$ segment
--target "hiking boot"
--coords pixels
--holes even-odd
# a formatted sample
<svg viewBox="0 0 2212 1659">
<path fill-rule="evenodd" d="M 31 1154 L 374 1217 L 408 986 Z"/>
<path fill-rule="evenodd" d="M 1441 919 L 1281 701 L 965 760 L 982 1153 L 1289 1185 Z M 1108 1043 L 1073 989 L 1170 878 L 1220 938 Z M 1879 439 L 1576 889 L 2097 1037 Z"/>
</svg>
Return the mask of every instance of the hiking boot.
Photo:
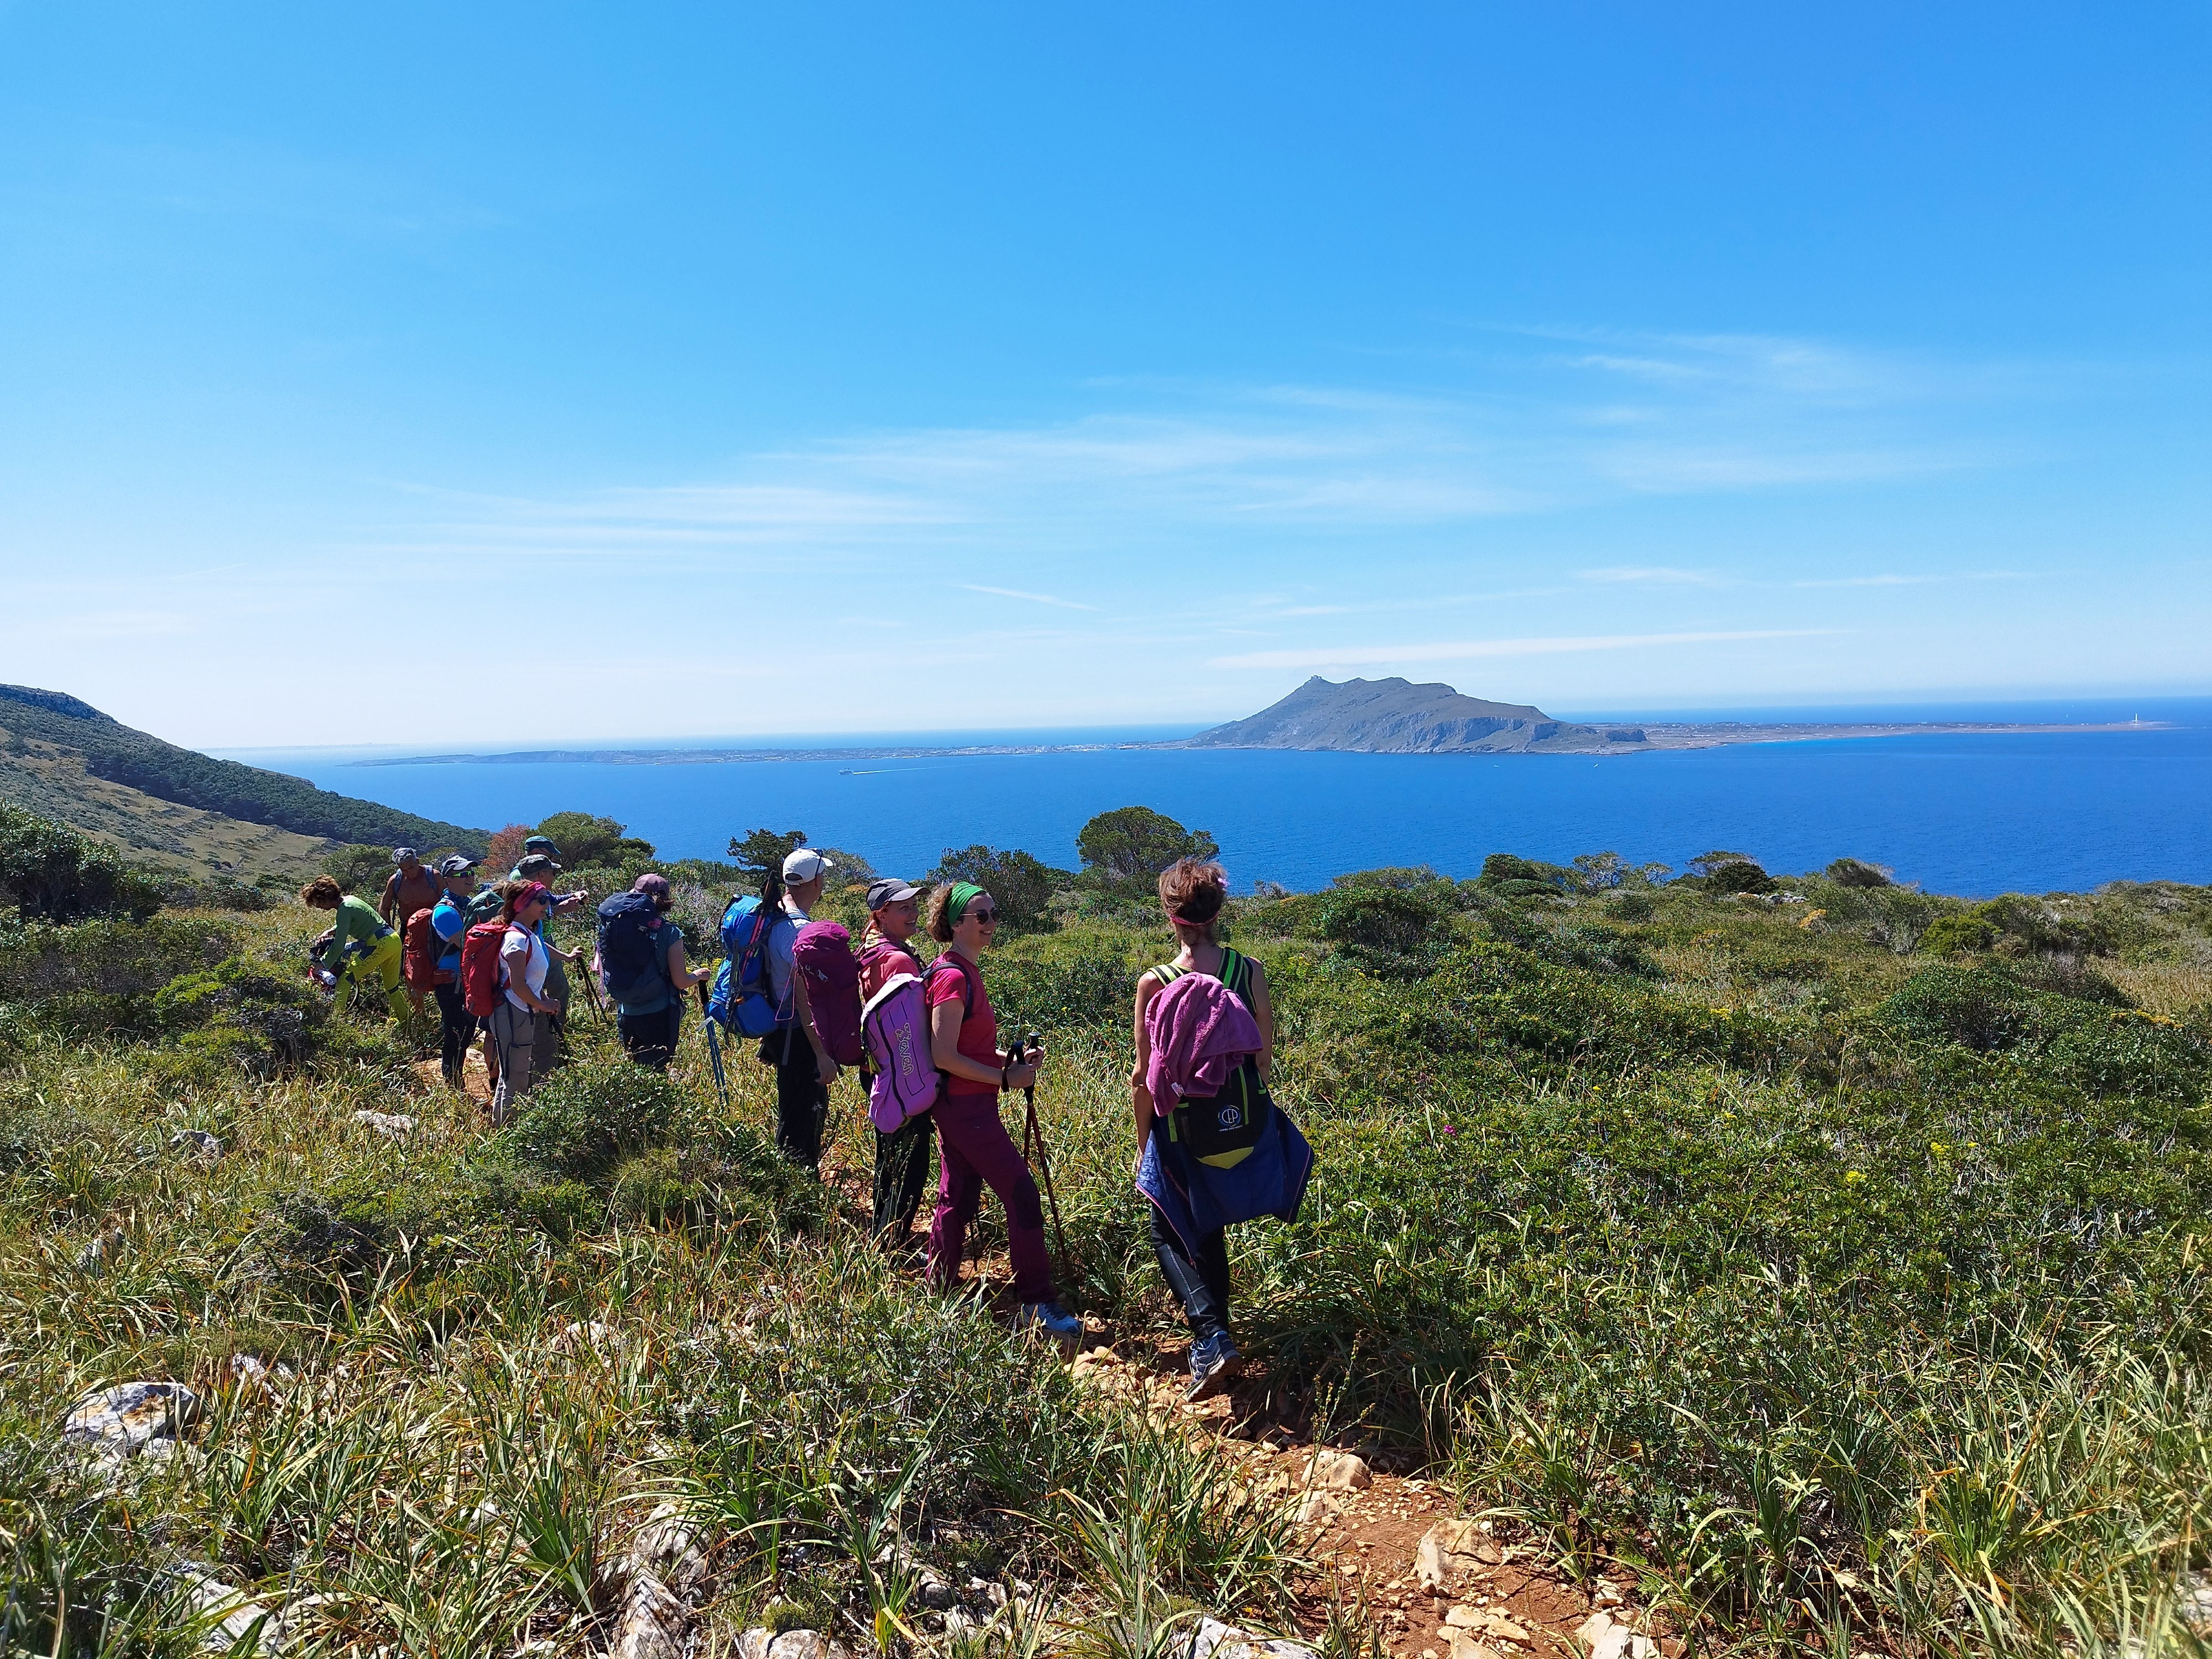
<svg viewBox="0 0 2212 1659">
<path fill-rule="evenodd" d="M 1083 1322 L 1060 1307 L 1057 1302 L 1023 1304 L 1017 1322 L 1018 1329 L 1040 1329 L 1057 1340 L 1064 1346 L 1070 1347 L 1079 1342 L 1085 1334 Z"/>
<path fill-rule="evenodd" d="M 1194 1341 L 1190 1356 L 1192 1379 L 1184 1396 L 1186 1403 L 1194 1403 L 1210 1395 L 1233 1378 L 1240 1357 L 1226 1331 Z"/>
</svg>

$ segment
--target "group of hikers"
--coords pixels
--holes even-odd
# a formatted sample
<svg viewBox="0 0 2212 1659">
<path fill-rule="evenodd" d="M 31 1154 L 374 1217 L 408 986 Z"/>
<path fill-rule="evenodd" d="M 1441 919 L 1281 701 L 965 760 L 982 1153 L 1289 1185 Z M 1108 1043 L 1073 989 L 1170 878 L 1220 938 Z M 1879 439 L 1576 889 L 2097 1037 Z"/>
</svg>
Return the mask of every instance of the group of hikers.
<svg viewBox="0 0 2212 1659">
<path fill-rule="evenodd" d="M 866 887 L 867 922 L 857 946 L 842 924 L 814 917 L 834 866 L 814 848 L 791 850 L 756 893 L 734 896 L 720 921 L 719 967 L 694 968 L 667 877 L 650 872 L 599 905 L 592 960 L 553 941 L 550 918 L 586 903 L 587 893 L 556 891 L 560 848 L 534 836 L 503 881 L 482 882 L 477 862 L 458 853 L 428 866 L 403 847 L 374 908 L 323 875 L 301 891 L 303 903 L 337 913 L 314 951 L 318 975 L 343 1003 L 368 990 L 404 1020 L 434 996 L 441 1013 L 442 1075 L 456 1089 L 480 1033 L 492 1085 L 491 1117 L 501 1123 L 558 1060 L 574 967 L 592 997 L 605 988 L 623 1048 L 636 1063 L 665 1070 L 678 1051 L 687 997 L 698 997 L 717 1087 L 726 1090 L 721 1045 L 750 1039 L 775 1078 L 775 1144 L 786 1159 L 818 1172 L 832 1086 L 842 1069 L 856 1069 L 875 1137 L 873 1230 L 886 1249 L 911 1238 L 936 1146 L 940 1173 L 923 1256 L 930 1285 L 952 1291 L 985 1185 L 1003 1205 L 1020 1323 L 1070 1344 L 1085 1330 L 1056 1292 L 1034 1158 L 1050 1182 L 1032 1102 L 1045 1051 L 1036 1037 L 1003 1036 L 980 963 L 996 939 L 1001 910 L 988 890 L 964 880 L 922 888 L 888 876 Z M 1159 875 L 1157 890 L 1179 949 L 1135 981 L 1133 1180 L 1147 1201 L 1152 1244 L 1192 1334 L 1190 1399 L 1203 1397 L 1235 1373 L 1225 1227 L 1261 1214 L 1294 1217 L 1311 1169 L 1310 1150 L 1269 1095 L 1273 1016 L 1262 967 L 1216 938 L 1229 888 L 1219 864 L 1186 857 Z M 1002 1094 L 1028 1091 L 1032 1104 L 1025 1146 L 1018 1148 L 999 1112 Z M 918 934 L 939 947 L 925 963 Z"/>
</svg>

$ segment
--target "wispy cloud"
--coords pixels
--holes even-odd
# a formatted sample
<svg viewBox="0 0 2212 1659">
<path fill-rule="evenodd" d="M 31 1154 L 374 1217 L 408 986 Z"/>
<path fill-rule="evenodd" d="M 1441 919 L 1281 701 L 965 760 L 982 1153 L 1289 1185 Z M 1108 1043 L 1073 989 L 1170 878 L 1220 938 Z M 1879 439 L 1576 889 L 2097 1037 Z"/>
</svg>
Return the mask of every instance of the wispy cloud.
<svg viewBox="0 0 2212 1659">
<path fill-rule="evenodd" d="M 1723 585 L 1721 579 L 1712 574 L 1670 567 L 1624 566 L 1583 570 L 1577 574 L 1582 581 L 1618 585 L 1717 586 Z"/>
<path fill-rule="evenodd" d="M 1869 484 L 1990 464 L 2003 457 L 1966 444 L 1920 412 L 1937 370 L 1824 343 L 1766 337 L 1529 331 L 1519 356 L 1486 359 L 1477 379 L 1412 390 L 1324 385 L 1221 386 L 1121 380 L 1085 389 L 1105 408 L 1052 422 L 848 433 L 741 457 L 722 479 L 605 489 L 547 499 L 425 493 L 441 505 L 429 521 L 364 550 L 416 556 L 428 568 L 447 555 L 706 573 L 769 575 L 803 566 L 854 574 L 950 552 L 976 569 L 1036 571 L 1039 589 L 1004 587 L 1000 596 L 1082 610 L 1044 590 L 1091 585 L 1109 556 L 1109 579 L 1202 567 L 1250 575 L 1297 567 L 1310 549 L 1384 560 L 1422 536 L 1657 495 L 1723 495 Z M 1660 586 L 1739 586 L 1705 572 L 1653 564 L 1585 570 L 1581 581 Z"/>
<path fill-rule="evenodd" d="M 1902 574 L 1888 573 L 1841 577 L 1798 580 L 1791 584 L 1794 587 L 1815 589 L 1832 588 L 1913 586 L 1956 581 L 2011 580 L 2026 579 L 2027 572 L 1996 570 L 1982 572 Z"/>
<path fill-rule="evenodd" d="M 1520 638 L 1382 645 L 1328 646 L 1250 653 L 1211 659 L 1209 665 L 1220 668 L 1347 668 L 1494 658 L 1514 658 L 1814 636 L 1836 631 L 1826 629 L 1753 629 L 1637 635 Z"/>
<path fill-rule="evenodd" d="M 1040 605 L 1081 611 L 1097 611 L 1099 607 L 1046 594 L 977 584 L 958 584 L 963 591 L 1029 602 Z"/>
</svg>

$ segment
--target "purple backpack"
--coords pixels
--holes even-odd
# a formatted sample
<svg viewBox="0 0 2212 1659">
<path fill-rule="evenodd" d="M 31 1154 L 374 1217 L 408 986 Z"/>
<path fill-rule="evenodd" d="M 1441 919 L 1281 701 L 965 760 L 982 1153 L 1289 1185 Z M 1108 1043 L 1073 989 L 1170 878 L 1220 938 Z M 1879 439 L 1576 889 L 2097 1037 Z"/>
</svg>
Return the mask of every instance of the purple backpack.
<svg viewBox="0 0 2212 1659">
<path fill-rule="evenodd" d="M 935 1103 L 941 1080 L 932 1059 L 922 977 L 903 972 L 890 978 L 868 1001 L 862 1012 L 861 1024 L 874 1074 L 870 1093 L 869 1116 L 878 1132 L 890 1135 Z"/>
</svg>

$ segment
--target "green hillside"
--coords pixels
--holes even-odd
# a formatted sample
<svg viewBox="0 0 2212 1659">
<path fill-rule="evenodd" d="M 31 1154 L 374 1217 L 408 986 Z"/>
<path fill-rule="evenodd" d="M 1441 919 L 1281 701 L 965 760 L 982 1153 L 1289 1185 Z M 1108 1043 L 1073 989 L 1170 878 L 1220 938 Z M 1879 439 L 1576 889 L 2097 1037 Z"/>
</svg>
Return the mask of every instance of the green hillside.
<svg viewBox="0 0 2212 1659">
<path fill-rule="evenodd" d="M 146 815 L 131 798 L 101 791 L 98 810 L 67 784 L 73 764 L 81 764 L 82 776 L 176 807 L 324 842 L 391 845 L 453 846 L 480 853 L 488 837 L 483 830 L 448 823 L 323 790 L 300 778 L 208 757 L 127 726 L 70 695 L 27 687 L 0 684 L 0 794 L 113 842 L 189 858 L 194 836 L 222 836 L 222 825 L 207 822 L 159 826 L 136 842 L 118 821 Z M 267 861 L 290 865 L 311 855 L 313 849 L 287 842 L 268 848 Z"/>
<path fill-rule="evenodd" d="M 1001 1030 L 1044 1033 L 1037 1115 L 1051 1153 L 1060 1283 L 1091 1320 L 1091 1352 L 1072 1366 L 1008 1328 L 1003 1226 L 988 1206 L 958 1297 L 930 1291 L 914 1254 L 871 1243 L 873 1133 L 849 1073 L 836 1083 L 823 1184 L 775 1155 L 772 1074 L 687 1029 L 666 1077 L 625 1063 L 603 1013 L 577 1006 L 567 1060 L 504 1127 L 437 1080 L 429 1029 L 337 1010 L 304 971 L 320 917 L 296 908 L 0 925 L 0 1651 L 92 1655 L 249 1651 L 242 1622 L 201 1645 L 217 1612 L 282 1614 L 287 1654 L 758 1654 L 770 1632 L 837 1634 L 854 1659 L 1169 1659 L 1196 1611 L 1304 1635 L 1320 1659 L 1628 1658 L 2201 1659 L 2212 1631 L 2212 890 L 2161 883 L 1969 903 L 1893 885 L 1863 863 L 1784 878 L 1718 854 L 1671 882 L 1599 853 L 1565 867 L 1498 854 L 1475 880 L 1373 870 L 1316 893 L 1232 900 L 1224 925 L 1267 972 L 1276 1028 L 1273 1093 L 1312 1139 L 1318 1171 L 1300 1214 L 1231 1231 L 1242 1379 L 1200 1407 L 1176 1405 L 1183 1341 L 1130 1179 L 1130 987 L 1175 941 L 1130 884 L 1070 882 L 982 967 Z M 55 1426 L 87 1392 L 137 1381 L 190 1388 L 156 1455 L 58 1455 Z M 1422 1528 L 1456 1514 L 1474 1553 L 1452 1594 L 1431 1594 L 1416 1571 Z M 1315 1443 L 1358 1451 L 1372 1481 L 1304 1497 Z M 705 940 L 728 888 L 682 881 L 677 918 Z M 838 891 L 817 912 L 857 929 L 859 896 Z M 641 1601 L 637 1559 L 672 1575 Z"/>
</svg>

